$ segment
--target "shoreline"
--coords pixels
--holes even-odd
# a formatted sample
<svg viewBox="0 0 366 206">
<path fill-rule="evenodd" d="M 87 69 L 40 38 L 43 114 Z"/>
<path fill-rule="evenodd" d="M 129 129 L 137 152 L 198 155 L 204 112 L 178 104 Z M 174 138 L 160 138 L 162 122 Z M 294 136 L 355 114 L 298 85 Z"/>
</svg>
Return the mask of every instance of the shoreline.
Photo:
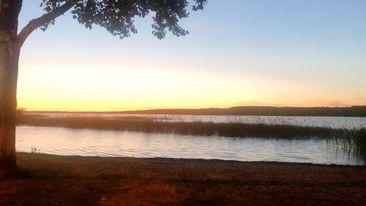
<svg viewBox="0 0 366 206">
<path fill-rule="evenodd" d="M 68 158 L 81 159 L 110 159 L 133 160 L 163 161 L 194 162 L 203 162 L 207 161 L 215 163 L 225 162 L 228 163 L 241 163 L 256 164 L 291 165 L 317 166 L 322 167 L 320 166 L 329 167 L 347 167 L 366 168 L 366 164 L 345 164 L 323 163 L 301 162 L 295 162 L 273 161 L 263 161 L 265 160 L 257 161 L 238 160 L 230 159 L 221 159 L 189 158 L 164 157 L 143 157 L 121 156 L 105 156 L 75 155 L 71 155 L 53 154 L 38 152 L 25 152 L 16 152 L 17 154 L 22 156 L 35 155 L 54 157 Z"/>
<path fill-rule="evenodd" d="M 36 205 L 137 205 L 233 205 L 361 205 L 366 197 L 366 166 L 324 165 L 305 163 L 259 162 L 245 162 L 225 160 L 184 159 L 154 158 L 104 157 L 59 156 L 54 155 L 17 153 L 18 166 L 28 173 L 30 177 L 14 180 L 1 180 L 0 189 L 0 205 L 19 205 L 32 203 Z"/>
</svg>

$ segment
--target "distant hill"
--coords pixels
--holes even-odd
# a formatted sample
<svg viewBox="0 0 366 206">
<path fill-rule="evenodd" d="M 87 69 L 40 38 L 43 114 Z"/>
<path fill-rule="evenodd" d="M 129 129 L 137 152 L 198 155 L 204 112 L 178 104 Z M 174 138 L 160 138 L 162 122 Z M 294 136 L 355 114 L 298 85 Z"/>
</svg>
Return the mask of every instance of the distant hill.
<svg viewBox="0 0 366 206">
<path fill-rule="evenodd" d="M 114 113 L 137 114 L 168 114 L 191 115 L 251 115 L 274 116 L 337 116 L 360 117 L 366 117 L 366 106 L 339 107 L 282 107 L 260 106 L 237 106 L 239 107 L 223 108 L 217 108 L 195 109 L 162 109 L 144 110 L 132 111 L 116 112 Z"/>
<path fill-rule="evenodd" d="M 28 113 L 39 113 L 37 112 L 46 113 L 92 113 L 115 114 L 161 114 L 184 115 L 242 115 L 265 116 L 328 116 L 351 117 L 366 117 L 366 106 L 337 107 L 283 107 L 261 106 L 237 106 L 239 107 L 221 108 L 214 108 L 192 109 L 163 109 L 141 110 L 125 111 L 103 112 L 71 112 L 49 111 L 25 111 Z"/>
</svg>

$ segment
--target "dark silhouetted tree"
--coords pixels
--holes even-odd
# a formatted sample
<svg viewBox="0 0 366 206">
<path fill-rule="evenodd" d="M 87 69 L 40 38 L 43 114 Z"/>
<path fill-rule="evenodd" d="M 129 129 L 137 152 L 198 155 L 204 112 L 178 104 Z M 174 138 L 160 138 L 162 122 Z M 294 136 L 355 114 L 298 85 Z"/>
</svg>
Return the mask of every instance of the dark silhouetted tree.
<svg viewBox="0 0 366 206">
<path fill-rule="evenodd" d="M 169 32 L 176 36 L 188 35 L 188 31 L 180 27 L 178 23 L 180 19 L 189 17 L 189 11 L 196 11 L 202 9 L 207 0 L 40 0 L 40 2 L 33 0 L 45 10 L 43 15 L 30 21 L 24 28 L 18 31 L 18 20 L 19 14 L 22 8 L 22 0 L 0 0 L 0 167 L 5 168 L 16 167 L 15 156 L 15 129 L 16 107 L 17 102 L 16 98 L 18 67 L 19 56 L 22 45 L 31 33 L 37 29 L 46 30 L 49 26 L 54 24 L 56 18 L 70 11 L 74 19 L 89 29 L 95 26 L 103 27 L 113 35 L 122 38 L 129 36 L 137 31 L 134 24 L 134 18 L 151 15 L 154 21 L 152 28 L 152 34 L 161 40 Z"/>
</svg>

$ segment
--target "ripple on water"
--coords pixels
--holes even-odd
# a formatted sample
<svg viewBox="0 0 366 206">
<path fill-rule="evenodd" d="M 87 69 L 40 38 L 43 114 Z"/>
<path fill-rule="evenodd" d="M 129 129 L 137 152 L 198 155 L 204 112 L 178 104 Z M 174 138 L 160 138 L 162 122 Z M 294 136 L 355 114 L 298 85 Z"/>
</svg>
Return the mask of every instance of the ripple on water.
<svg viewBox="0 0 366 206">
<path fill-rule="evenodd" d="M 318 139 L 287 140 L 281 139 L 245 138 L 208 137 L 168 134 L 150 134 L 138 132 L 112 131 L 101 131 L 85 129 L 74 129 L 47 127 L 21 126 L 17 128 L 17 151 L 24 152 L 31 152 L 32 148 L 35 148 L 42 153 L 61 155 L 105 156 L 156 157 L 183 158 L 215 159 L 248 161 L 273 161 L 296 162 L 304 162 L 328 164 L 338 164 L 359 165 L 364 163 L 354 155 L 343 152 L 338 146 L 324 140 Z"/>
</svg>

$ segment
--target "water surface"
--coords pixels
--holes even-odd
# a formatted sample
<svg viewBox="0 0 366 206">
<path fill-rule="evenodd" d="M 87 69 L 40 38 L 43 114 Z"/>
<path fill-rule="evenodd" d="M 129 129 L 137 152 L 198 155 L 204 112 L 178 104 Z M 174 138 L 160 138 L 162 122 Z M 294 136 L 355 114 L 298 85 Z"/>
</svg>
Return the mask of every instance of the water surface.
<svg viewBox="0 0 366 206">
<path fill-rule="evenodd" d="M 90 129 L 76 129 L 49 127 L 18 126 L 17 129 L 17 151 L 24 152 L 29 152 L 33 151 L 50 154 L 63 155 L 97 156 L 136 157 L 156 157 L 179 158 L 214 159 L 248 161 L 272 161 L 335 164 L 352 165 L 362 165 L 365 163 L 356 156 L 343 151 L 341 146 L 325 140 L 316 138 L 295 140 L 281 139 L 247 138 L 233 138 L 213 136 L 195 136 L 172 134 L 156 134 L 137 132 L 94 130 Z"/>
</svg>

